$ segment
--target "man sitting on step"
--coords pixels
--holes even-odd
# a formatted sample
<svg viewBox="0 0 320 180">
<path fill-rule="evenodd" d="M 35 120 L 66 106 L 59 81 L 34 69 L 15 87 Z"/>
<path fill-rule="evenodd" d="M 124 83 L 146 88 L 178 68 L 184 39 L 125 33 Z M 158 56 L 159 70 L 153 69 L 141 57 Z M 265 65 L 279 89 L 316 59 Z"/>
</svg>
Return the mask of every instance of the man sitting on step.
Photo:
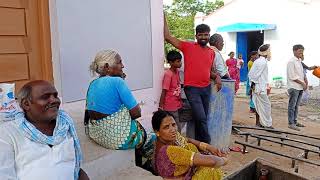
<svg viewBox="0 0 320 180">
<path fill-rule="evenodd" d="M 28 180 L 35 179 L 58 180 L 88 180 L 89 178 L 85 172 L 80 167 L 82 156 L 79 140 L 77 136 L 73 121 L 71 117 L 66 112 L 59 110 L 60 102 L 57 91 L 53 85 L 46 81 L 39 80 L 30 82 L 24 85 L 18 94 L 18 100 L 23 111 L 15 114 L 13 121 L 4 122 L 0 126 L 0 179 L 11 179 Z"/>
</svg>

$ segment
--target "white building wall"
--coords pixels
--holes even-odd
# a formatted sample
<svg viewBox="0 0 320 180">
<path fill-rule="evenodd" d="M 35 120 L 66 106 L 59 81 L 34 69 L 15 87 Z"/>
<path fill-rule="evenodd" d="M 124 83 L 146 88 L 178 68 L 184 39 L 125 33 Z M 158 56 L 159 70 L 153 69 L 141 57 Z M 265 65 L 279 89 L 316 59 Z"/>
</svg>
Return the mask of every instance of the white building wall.
<svg viewBox="0 0 320 180">
<path fill-rule="evenodd" d="M 162 0 L 156 1 L 150 0 L 151 4 L 151 13 L 152 35 L 152 47 L 153 69 L 153 88 L 138 90 L 133 92 L 135 97 L 141 102 L 142 106 L 141 105 L 143 115 L 146 119 L 150 119 L 150 117 L 155 110 L 157 110 L 159 103 L 160 94 L 162 90 L 162 86 L 161 86 L 164 69 L 164 48 L 163 43 L 164 45 L 163 32 L 163 4 Z M 147 68 L 146 66 L 141 68 Z"/>
<path fill-rule="evenodd" d="M 56 3 L 55 0 L 50 0 L 49 3 L 50 24 L 51 32 L 51 39 L 52 59 L 53 73 L 54 79 L 54 83 L 56 88 L 59 93 L 60 98 L 62 94 L 62 86 L 60 68 L 60 50 L 59 43 L 58 39 L 59 35 L 57 23 Z"/>
<path fill-rule="evenodd" d="M 233 0 L 233 2 L 225 5 L 225 6 L 208 16 L 203 18 L 196 18 L 196 24 L 204 23 L 210 25 L 212 31 L 211 34 L 216 32 L 217 27 L 237 23 L 254 23 L 277 24 L 277 30 L 269 30 L 264 32 L 264 43 L 271 43 L 272 59 L 269 65 L 269 76 L 270 82 L 274 76 L 281 76 L 285 78 L 284 81 L 286 84 L 286 65 L 288 60 L 293 56 L 292 47 L 295 44 L 303 44 L 305 48 L 305 63 L 310 66 L 315 65 L 320 65 L 320 61 L 317 59 L 319 50 L 317 44 L 320 40 L 317 30 L 319 29 L 320 23 L 315 23 L 314 19 L 320 15 L 320 0 Z M 223 53 L 224 57 L 227 58 L 227 53 L 231 51 L 236 51 L 236 33 L 221 33 L 225 40 L 225 45 Z M 308 74 L 309 84 L 315 86 L 319 85 L 319 79 L 315 77 L 309 71 Z"/>
<path fill-rule="evenodd" d="M 151 32 L 145 35 L 151 39 L 151 47 L 147 47 L 152 51 L 147 53 L 151 53 L 152 66 L 148 67 L 142 66 L 134 70 L 136 74 L 134 75 L 139 75 L 139 74 L 143 68 L 151 68 L 153 73 L 149 75 L 152 76 L 152 83 L 150 88 L 146 88 L 135 90 L 133 92 L 134 96 L 141 105 L 142 111 L 142 116 L 149 117 L 152 112 L 156 110 L 158 106 L 158 101 L 160 96 L 161 90 L 161 83 L 163 72 L 164 53 L 163 46 L 163 9 L 162 11 L 163 4 L 162 0 L 158 1 L 151 0 L 147 3 L 150 3 L 151 27 Z M 68 49 L 61 49 L 61 41 L 58 39 L 61 38 L 61 34 L 66 32 L 61 32 L 61 28 L 58 27 L 59 16 L 57 14 L 57 0 L 50 0 L 50 16 L 52 47 L 52 56 L 54 75 L 54 82 L 60 94 L 65 90 L 62 82 L 65 78 L 61 72 L 62 59 L 61 58 L 61 51 L 68 51 Z M 133 37 L 124 39 L 123 40 L 124 36 L 115 30 L 113 36 L 117 36 L 120 40 L 125 42 L 133 47 L 137 44 L 135 38 L 136 38 L 134 34 L 131 34 L 131 30 L 132 25 L 128 24 L 127 33 Z M 83 46 L 80 50 L 79 48 L 79 53 L 84 50 L 90 48 L 88 43 L 84 41 Z M 89 73 L 87 70 L 80 73 L 79 78 L 87 77 Z M 73 66 L 75 67 L 69 69 L 71 73 L 76 71 L 77 65 Z M 123 9 L 123 7 L 119 6 L 115 6 L 114 8 L 118 8 L 120 13 Z M 92 32 L 93 36 L 96 33 L 96 29 L 92 26 Z M 112 3 L 112 1 L 105 1 L 106 5 L 110 6 Z M 101 49 L 93 50 L 96 52 L 104 48 L 104 47 L 99 48 Z M 126 56 L 125 52 L 122 52 L 122 57 Z M 141 83 L 145 83 L 143 81 L 144 77 L 141 77 Z M 87 88 L 88 84 L 83 84 L 84 88 Z M 88 25 L 84 24 L 80 26 L 86 27 Z M 83 13 L 88 14 L 88 11 L 84 11 Z M 126 69 L 129 68 L 125 63 Z M 64 99 L 61 100 L 65 103 Z M 128 13 L 127 16 L 131 16 Z M 106 33 L 105 36 L 109 36 Z M 102 19 L 104 17 L 99 17 Z"/>
</svg>

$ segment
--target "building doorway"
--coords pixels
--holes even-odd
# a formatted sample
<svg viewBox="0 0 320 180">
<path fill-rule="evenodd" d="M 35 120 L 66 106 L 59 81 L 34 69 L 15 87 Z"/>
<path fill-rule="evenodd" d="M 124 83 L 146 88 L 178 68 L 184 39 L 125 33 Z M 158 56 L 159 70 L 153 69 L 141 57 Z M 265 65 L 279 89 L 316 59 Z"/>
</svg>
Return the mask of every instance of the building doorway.
<svg viewBox="0 0 320 180">
<path fill-rule="evenodd" d="M 263 44 L 264 40 L 264 32 L 262 31 L 254 31 L 252 32 L 248 32 L 248 53 L 252 52 L 253 51 L 258 51 L 259 47 Z"/>
<path fill-rule="evenodd" d="M 245 62 L 243 66 L 240 70 L 240 81 L 243 82 L 247 81 L 248 72 L 248 68 L 247 64 L 248 64 L 249 57 L 248 57 L 251 51 L 257 51 L 259 47 L 263 44 L 264 40 L 264 31 L 254 31 L 250 32 L 237 32 L 237 56 L 240 52 L 242 54 L 244 62 Z"/>
</svg>

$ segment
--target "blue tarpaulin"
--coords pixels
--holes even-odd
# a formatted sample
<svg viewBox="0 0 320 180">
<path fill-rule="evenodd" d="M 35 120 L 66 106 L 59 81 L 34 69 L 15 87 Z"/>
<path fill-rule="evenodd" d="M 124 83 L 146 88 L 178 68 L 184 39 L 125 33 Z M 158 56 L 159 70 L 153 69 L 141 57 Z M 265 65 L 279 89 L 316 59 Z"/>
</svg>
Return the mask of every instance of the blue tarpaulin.
<svg viewBox="0 0 320 180">
<path fill-rule="evenodd" d="M 217 28 L 217 32 L 242 32 L 255 31 L 268 30 L 272 30 L 276 29 L 276 24 L 269 24 L 251 23 L 237 23 L 228 25 L 224 26 L 221 26 Z"/>
</svg>

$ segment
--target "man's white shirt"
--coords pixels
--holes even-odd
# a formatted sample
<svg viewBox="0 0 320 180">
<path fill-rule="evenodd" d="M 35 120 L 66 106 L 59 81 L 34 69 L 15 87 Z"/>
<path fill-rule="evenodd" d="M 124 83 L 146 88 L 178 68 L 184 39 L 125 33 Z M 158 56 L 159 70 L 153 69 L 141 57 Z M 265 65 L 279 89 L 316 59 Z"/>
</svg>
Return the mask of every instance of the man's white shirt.
<svg viewBox="0 0 320 180">
<path fill-rule="evenodd" d="M 268 62 L 266 58 L 262 56 L 259 57 L 259 58 L 255 60 L 249 72 L 248 76 L 250 81 L 255 83 L 255 93 L 262 94 L 267 94 L 268 78 Z"/>
<path fill-rule="evenodd" d="M 209 47 L 214 50 L 215 54 L 214 64 L 215 64 L 216 69 L 220 76 L 221 77 L 226 76 L 224 75 L 228 74 L 228 70 L 225 62 L 223 57 L 222 56 L 220 52 L 216 47 L 213 46 Z"/>
<path fill-rule="evenodd" d="M 303 82 L 304 82 L 304 78 L 305 76 L 303 71 L 303 67 L 301 61 L 301 60 L 296 57 L 294 57 L 290 59 L 287 65 L 287 87 L 288 89 L 292 88 L 298 90 L 303 90 L 303 86 L 300 84 L 294 81 L 295 80 L 299 80 Z"/>
<path fill-rule="evenodd" d="M 39 179 L 50 180 L 70 180 L 74 179 L 75 155 L 74 142 L 72 137 L 69 133 L 67 137 L 61 144 L 52 147 L 32 141 L 23 135 L 21 131 L 14 121 L 11 121 L 0 124 L 0 180 L 35 180 Z"/>
</svg>

